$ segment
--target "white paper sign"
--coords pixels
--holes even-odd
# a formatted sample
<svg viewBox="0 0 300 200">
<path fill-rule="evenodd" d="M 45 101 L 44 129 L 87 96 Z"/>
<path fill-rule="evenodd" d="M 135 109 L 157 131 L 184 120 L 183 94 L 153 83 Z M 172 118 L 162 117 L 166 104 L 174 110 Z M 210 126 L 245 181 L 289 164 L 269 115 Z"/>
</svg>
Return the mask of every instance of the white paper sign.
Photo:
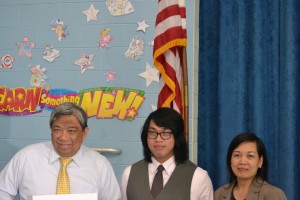
<svg viewBox="0 0 300 200">
<path fill-rule="evenodd" d="M 98 200 L 97 193 L 88 193 L 84 194 L 71 194 L 53 195 L 45 195 L 33 196 L 33 200 Z"/>
</svg>

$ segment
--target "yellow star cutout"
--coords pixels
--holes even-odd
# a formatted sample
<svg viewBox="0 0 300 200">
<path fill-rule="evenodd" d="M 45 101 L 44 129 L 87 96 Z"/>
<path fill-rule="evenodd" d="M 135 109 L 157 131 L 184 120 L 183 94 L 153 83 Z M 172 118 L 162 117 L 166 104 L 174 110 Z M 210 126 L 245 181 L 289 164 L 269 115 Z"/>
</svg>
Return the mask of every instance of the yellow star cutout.
<svg viewBox="0 0 300 200">
<path fill-rule="evenodd" d="M 19 93 L 17 97 L 18 97 L 19 100 L 23 99 L 23 94 Z"/>
<path fill-rule="evenodd" d="M 138 113 L 137 112 L 135 109 L 136 108 L 130 108 L 132 109 L 127 109 L 128 112 L 127 117 L 131 118 L 133 120 Z"/>
</svg>

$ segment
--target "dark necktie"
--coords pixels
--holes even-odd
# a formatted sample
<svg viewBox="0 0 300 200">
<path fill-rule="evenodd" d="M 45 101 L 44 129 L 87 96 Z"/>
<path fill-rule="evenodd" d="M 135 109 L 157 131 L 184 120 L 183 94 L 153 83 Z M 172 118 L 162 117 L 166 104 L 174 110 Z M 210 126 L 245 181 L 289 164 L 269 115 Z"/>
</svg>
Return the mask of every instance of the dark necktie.
<svg viewBox="0 0 300 200">
<path fill-rule="evenodd" d="M 157 172 L 154 178 L 151 190 L 151 192 L 154 199 L 160 192 L 163 188 L 163 178 L 162 173 L 164 169 L 163 165 L 159 165 L 157 169 Z"/>
</svg>

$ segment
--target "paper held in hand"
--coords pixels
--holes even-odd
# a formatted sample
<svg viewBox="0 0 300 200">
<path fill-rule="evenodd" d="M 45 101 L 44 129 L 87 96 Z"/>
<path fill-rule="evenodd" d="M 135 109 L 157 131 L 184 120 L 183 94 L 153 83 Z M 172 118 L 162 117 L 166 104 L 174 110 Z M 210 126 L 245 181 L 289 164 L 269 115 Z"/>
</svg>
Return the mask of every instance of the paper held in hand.
<svg viewBox="0 0 300 200">
<path fill-rule="evenodd" d="M 44 195 L 34 196 L 33 195 L 32 200 L 98 200 L 97 193 L 87 193 L 85 194 L 71 194 L 53 195 Z"/>
</svg>

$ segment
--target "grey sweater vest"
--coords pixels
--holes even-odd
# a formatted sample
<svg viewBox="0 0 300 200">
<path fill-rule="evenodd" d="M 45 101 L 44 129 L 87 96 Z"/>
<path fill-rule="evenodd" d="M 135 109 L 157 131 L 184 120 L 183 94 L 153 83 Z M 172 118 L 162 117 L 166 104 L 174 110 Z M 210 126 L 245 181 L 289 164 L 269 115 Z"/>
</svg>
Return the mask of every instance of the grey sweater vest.
<svg viewBox="0 0 300 200">
<path fill-rule="evenodd" d="M 169 180 L 165 185 L 163 189 L 155 199 L 156 200 L 189 200 L 190 196 L 191 184 L 194 173 L 197 167 L 196 165 L 189 161 L 187 161 L 183 164 L 178 164 L 175 168 Z M 127 200 L 153 200 L 153 198 L 150 190 L 148 172 L 148 162 L 142 160 L 132 165 L 129 177 L 127 188 Z"/>
</svg>

